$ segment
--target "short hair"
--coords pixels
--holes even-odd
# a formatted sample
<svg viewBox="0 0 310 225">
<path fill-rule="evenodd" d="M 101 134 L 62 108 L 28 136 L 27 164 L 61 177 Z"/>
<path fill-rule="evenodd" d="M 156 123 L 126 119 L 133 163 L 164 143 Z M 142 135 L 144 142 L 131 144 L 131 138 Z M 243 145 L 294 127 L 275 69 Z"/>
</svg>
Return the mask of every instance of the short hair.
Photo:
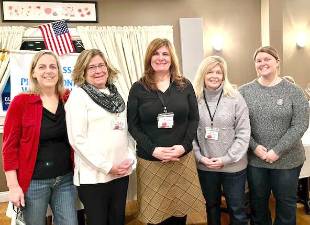
<svg viewBox="0 0 310 225">
<path fill-rule="evenodd" d="M 148 89 L 153 90 L 157 90 L 156 82 L 155 82 L 154 78 L 154 74 L 155 72 L 151 65 L 151 61 L 152 57 L 159 48 L 163 47 L 163 46 L 167 48 L 170 54 L 171 60 L 170 70 L 171 80 L 172 81 L 176 83 L 176 85 L 183 88 L 186 84 L 186 80 L 180 72 L 178 59 L 173 44 L 167 39 L 157 38 L 150 42 L 146 51 L 144 62 L 144 73 L 140 80 L 141 83 Z"/>
<path fill-rule="evenodd" d="M 63 76 L 62 69 L 59 59 L 54 52 L 53 52 L 49 50 L 41 50 L 34 55 L 31 62 L 31 65 L 29 73 L 29 79 L 30 83 L 29 92 L 31 93 L 40 94 L 41 92 L 41 88 L 37 81 L 37 79 L 33 77 L 33 74 L 38 62 L 41 57 L 45 55 L 49 55 L 55 58 L 58 70 L 58 80 L 56 84 L 56 94 L 61 95 L 64 93 L 64 80 Z"/>
<path fill-rule="evenodd" d="M 113 67 L 105 57 L 102 52 L 98 49 L 86 49 L 88 50 L 83 50 L 78 57 L 73 70 L 72 75 L 72 79 L 75 85 L 79 86 L 83 85 L 86 81 L 86 77 L 88 66 L 92 58 L 96 56 L 100 56 L 103 60 L 107 67 L 108 75 L 107 85 L 108 84 L 112 84 L 118 73 L 119 73 L 118 70 Z"/>
<path fill-rule="evenodd" d="M 259 48 L 255 51 L 253 58 L 254 62 L 256 59 L 256 57 L 258 53 L 263 52 L 268 54 L 272 56 L 278 61 L 280 61 L 280 58 L 278 53 L 276 49 L 271 46 L 263 46 Z"/>
<path fill-rule="evenodd" d="M 218 65 L 221 69 L 223 73 L 223 92 L 224 96 L 228 96 L 233 97 L 237 91 L 229 81 L 227 73 L 227 64 L 225 60 L 222 57 L 218 56 L 209 56 L 204 59 L 200 64 L 196 73 L 194 83 L 194 87 L 197 98 L 197 99 L 201 99 L 203 96 L 203 92 L 205 85 L 204 78 L 207 72 L 214 68 L 214 67 Z"/>
</svg>

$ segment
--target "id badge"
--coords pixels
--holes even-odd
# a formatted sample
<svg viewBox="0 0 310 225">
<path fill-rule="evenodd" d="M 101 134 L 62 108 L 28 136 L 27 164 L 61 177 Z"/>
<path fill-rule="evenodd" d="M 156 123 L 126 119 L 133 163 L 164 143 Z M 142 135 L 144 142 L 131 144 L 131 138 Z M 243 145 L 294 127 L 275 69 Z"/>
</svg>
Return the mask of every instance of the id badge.
<svg viewBox="0 0 310 225">
<path fill-rule="evenodd" d="M 205 130 L 206 131 L 205 138 L 209 140 L 218 140 L 219 134 L 219 129 L 217 128 L 206 127 Z"/>
<path fill-rule="evenodd" d="M 125 127 L 126 123 L 125 118 L 124 118 L 117 116 L 112 122 L 112 129 L 115 130 L 121 130 L 125 129 Z"/>
<path fill-rule="evenodd" d="M 168 113 L 164 113 L 158 114 L 157 118 L 158 122 L 158 128 L 172 128 L 174 124 L 174 113 L 170 112 Z"/>
</svg>

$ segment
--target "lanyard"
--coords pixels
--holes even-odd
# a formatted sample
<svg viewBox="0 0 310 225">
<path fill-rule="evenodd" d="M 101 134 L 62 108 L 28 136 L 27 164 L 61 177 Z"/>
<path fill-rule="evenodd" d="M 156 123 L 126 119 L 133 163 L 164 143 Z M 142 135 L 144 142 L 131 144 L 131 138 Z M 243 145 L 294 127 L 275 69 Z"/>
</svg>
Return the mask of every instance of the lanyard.
<svg viewBox="0 0 310 225">
<path fill-rule="evenodd" d="M 161 91 L 156 91 L 157 94 L 159 99 L 162 104 L 163 108 L 163 112 L 166 113 L 167 113 L 167 102 L 165 102 L 165 99 L 163 97 L 163 93 L 159 92 Z M 171 88 L 171 82 L 167 90 L 168 94 L 169 97 L 170 95 L 170 90 L 171 92 L 170 86 Z"/>
<path fill-rule="evenodd" d="M 203 91 L 205 103 L 206 103 L 207 108 L 211 121 L 211 128 L 213 128 L 213 123 L 214 117 L 216 112 L 221 98 L 223 93 L 223 90 L 222 90 L 218 99 L 216 107 L 214 112 L 212 116 L 210 110 L 208 103 L 207 102 L 206 96 L 204 91 Z"/>
</svg>

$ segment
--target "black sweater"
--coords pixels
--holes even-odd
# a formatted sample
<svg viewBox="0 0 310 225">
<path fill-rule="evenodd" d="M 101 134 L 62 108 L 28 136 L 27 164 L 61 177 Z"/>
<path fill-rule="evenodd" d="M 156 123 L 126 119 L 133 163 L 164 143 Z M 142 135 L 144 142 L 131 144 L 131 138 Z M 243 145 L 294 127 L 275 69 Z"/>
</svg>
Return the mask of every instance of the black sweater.
<svg viewBox="0 0 310 225">
<path fill-rule="evenodd" d="M 197 103 L 193 88 L 190 82 L 188 80 L 186 87 L 182 89 L 176 86 L 174 81 L 164 93 L 160 92 L 164 99 L 168 112 L 174 112 L 174 126 L 170 129 L 159 129 L 157 123 L 157 118 L 158 114 L 163 113 L 163 106 L 156 91 L 147 90 L 139 81 L 134 83 L 129 93 L 127 108 L 127 112 L 128 128 L 130 133 L 137 142 L 137 155 L 141 158 L 154 161 L 159 160 L 152 156 L 155 147 L 170 147 L 174 145 L 182 145 L 185 150 L 185 154 L 192 150 L 192 142 L 196 134 L 199 118 Z"/>
</svg>

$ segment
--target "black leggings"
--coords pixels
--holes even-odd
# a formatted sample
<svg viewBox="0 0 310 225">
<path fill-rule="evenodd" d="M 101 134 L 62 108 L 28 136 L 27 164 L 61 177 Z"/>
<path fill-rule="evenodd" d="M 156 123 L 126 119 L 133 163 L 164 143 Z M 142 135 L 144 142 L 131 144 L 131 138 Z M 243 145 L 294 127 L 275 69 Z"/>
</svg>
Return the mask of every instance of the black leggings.
<svg viewBox="0 0 310 225">
<path fill-rule="evenodd" d="M 172 216 L 165 220 L 160 223 L 156 224 L 157 225 L 186 225 L 186 222 L 187 216 L 180 217 L 176 217 Z M 149 224 L 147 225 L 155 225 L 153 224 L 147 223 Z"/>
<path fill-rule="evenodd" d="M 87 225 L 124 225 L 125 221 L 125 210 L 127 193 L 129 177 L 128 176 L 113 180 L 107 183 L 93 184 L 82 184 L 78 187 L 78 191 L 79 197 L 84 206 L 85 209 Z"/>
</svg>

